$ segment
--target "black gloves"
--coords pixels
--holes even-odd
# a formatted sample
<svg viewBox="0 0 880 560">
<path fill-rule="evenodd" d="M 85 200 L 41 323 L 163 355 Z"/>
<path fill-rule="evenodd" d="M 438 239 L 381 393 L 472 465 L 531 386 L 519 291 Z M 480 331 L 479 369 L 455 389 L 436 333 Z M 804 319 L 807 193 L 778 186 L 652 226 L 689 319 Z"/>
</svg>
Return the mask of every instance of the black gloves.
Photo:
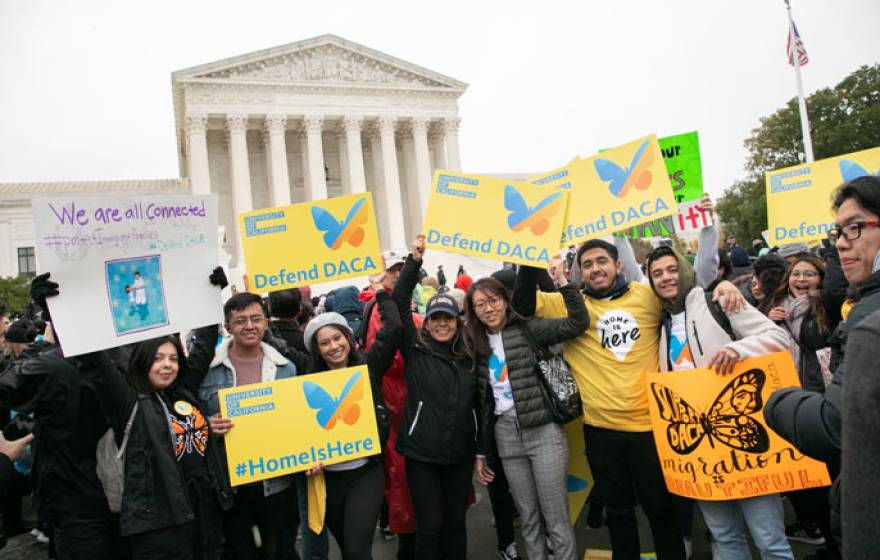
<svg viewBox="0 0 880 560">
<path fill-rule="evenodd" d="M 222 267 L 218 266 L 212 272 L 209 277 L 209 280 L 212 285 L 218 286 L 221 290 L 228 286 L 228 281 L 224 271 Z"/>
<path fill-rule="evenodd" d="M 59 284 L 49 280 L 50 273 L 45 273 L 35 277 L 31 284 L 30 293 L 32 300 L 43 310 L 43 319 L 50 323 L 49 310 L 46 301 L 47 298 L 59 295 Z"/>
</svg>

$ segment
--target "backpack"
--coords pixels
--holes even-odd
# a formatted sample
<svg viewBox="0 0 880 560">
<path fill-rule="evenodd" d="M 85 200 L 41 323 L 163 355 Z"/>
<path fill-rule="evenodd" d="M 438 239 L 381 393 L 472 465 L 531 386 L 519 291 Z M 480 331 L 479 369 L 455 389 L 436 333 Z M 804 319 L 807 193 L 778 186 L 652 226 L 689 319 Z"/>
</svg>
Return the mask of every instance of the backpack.
<svg viewBox="0 0 880 560">
<path fill-rule="evenodd" d="M 96 458 L 97 464 L 96 473 L 102 485 L 111 513 L 117 513 L 121 511 L 122 498 L 124 489 L 125 463 L 125 452 L 133 423 L 138 409 L 138 403 L 136 400 L 132 411 L 125 426 L 121 445 L 117 447 L 113 428 L 109 428 L 99 441 L 96 450 Z"/>
<path fill-rule="evenodd" d="M 716 322 L 728 335 L 733 341 L 738 339 L 733 330 L 732 326 L 728 317 L 722 308 L 719 302 L 713 300 L 713 295 L 711 291 L 705 291 L 704 294 L 707 306 L 712 316 Z"/>
</svg>

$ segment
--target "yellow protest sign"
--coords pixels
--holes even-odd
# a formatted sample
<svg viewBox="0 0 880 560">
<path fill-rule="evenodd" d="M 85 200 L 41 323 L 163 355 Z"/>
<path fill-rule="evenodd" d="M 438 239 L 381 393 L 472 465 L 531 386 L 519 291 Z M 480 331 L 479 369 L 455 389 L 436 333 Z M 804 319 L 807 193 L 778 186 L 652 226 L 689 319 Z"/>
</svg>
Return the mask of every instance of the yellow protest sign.
<svg viewBox="0 0 880 560">
<path fill-rule="evenodd" d="M 368 371 L 366 366 L 356 367 L 221 390 L 218 394 L 222 416 L 233 420 L 234 428 L 224 436 L 231 485 L 235 486 L 306 470 L 319 464 L 329 465 L 381 453 Z"/>
<path fill-rule="evenodd" d="M 768 172 L 765 174 L 767 207 L 769 231 L 768 235 L 771 246 L 821 239 L 826 236 L 834 218 L 831 206 L 831 194 L 841 184 L 861 176 L 880 173 L 880 147 L 879 147 Z"/>
<path fill-rule="evenodd" d="M 707 368 L 683 371 L 648 374 L 649 404 L 653 430 L 662 470 L 669 491 L 674 494 L 702 500 L 730 500 L 830 485 L 831 481 L 825 465 L 804 455 L 764 424 L 763 406 L 774 391 L 784 387 L 798 386 L 798 378 L 790 353 L 781 352 L 739 362 L 732 375 L 722 376 Z"/>
<path fill-rule="evenodd" d="M 443 251 L 545 268 L 549 267 L 549 261 L 558 251 L 568 194 L 551 186 L 543 187 L 496 178 L 480 177 L 436 170 L 428 204 L 423 232 L 426 238 L 426 246 Z"/>
<path fill-rule="evenodd" d="M 371 193 L 363 193 L 243 213 L 239 217 L 244 255 L 248 276 L 255 291 L 275 291 L 317 282 L 329 281 L 380 273 L 382 268 L 380 244 Z"/>
<path fill-rule="evenodd" d="M 567 246 L 628 228 L 652 220 L 676 213 L 677 205 L 656 136 L 651 135 L 585 159 L 576 159 L 563 169 L 569 172 L 571 185 L 569 205 L 560 245 Z M 544 180 L 547 175 L 530 180 L 534 182 Z"/>
<path fill-rule="evenodd" d="M 575 420 L 565 425 L 564 429 L 568 444 L 568 460 L 566 472 L 566 488 L 570 513 L 570 522 L 574 525 L 594 485 L 593 477 L 586 457 L 583 427 L 584 423 L 581 416 Z"/>
</svg>

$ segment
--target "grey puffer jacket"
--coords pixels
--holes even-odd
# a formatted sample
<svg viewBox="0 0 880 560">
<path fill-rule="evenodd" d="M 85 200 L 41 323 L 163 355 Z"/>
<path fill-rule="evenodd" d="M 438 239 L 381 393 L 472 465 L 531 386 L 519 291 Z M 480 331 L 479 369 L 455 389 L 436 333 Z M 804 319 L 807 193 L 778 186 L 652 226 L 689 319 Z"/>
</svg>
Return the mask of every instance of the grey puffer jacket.
<svg viewBox="0 0 880 560">
<path fill-rule="evenodd" d="M 527 320 L 509 311 L 508 320 L 502 331 L 502 337 L 517 420 L 520 429 L 532 428 L 553 422 L 545 401 L 544 390 L 535 372 L 535 355 L 524 329 L 526 322 L 539 346 L 548 347 L 582 335 L 589 325 L 589 316 L 582 296 L 572 283 L 559 289 L 568 312 L 568 317 L 559 319 L 532 318 Z M 477 363 L 478 389 L 481 402 L 482 427 L 478 453 L 483 454 L 494 450 L 494 434 L 495 410 L 494 395 L 489 380 L 488 356 L 482 356 Z"/>
</svg>

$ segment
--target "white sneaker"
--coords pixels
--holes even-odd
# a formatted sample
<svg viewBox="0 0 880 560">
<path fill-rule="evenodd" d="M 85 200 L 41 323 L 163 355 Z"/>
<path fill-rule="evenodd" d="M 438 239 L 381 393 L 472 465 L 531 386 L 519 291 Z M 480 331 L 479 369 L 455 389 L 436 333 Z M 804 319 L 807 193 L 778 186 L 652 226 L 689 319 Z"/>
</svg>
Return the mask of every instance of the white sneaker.
<svg viewBox="0 0 880 560">
<path fill-rule="evenodd" d="M 692 541 L 691 539 L 687 537 L 683 537 L 683 541 L 686 554 L 686 558 L 689 560 L 692 558 Z"/>
<path fill-rule="evenodd" d="M 504 550 L 498 552 L 498 560 L 520 560 L 520 557 L 515 542 L 511 542 Z"/>
</svg>

